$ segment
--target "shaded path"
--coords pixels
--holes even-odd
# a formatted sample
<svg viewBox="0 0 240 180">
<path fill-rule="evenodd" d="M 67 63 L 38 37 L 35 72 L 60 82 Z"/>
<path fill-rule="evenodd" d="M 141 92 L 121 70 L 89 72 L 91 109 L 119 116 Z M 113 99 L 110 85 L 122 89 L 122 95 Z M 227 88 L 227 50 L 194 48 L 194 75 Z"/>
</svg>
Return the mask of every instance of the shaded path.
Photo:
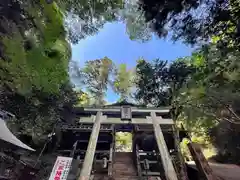
<svg viewBox="0 0 240 180">
<path fill-rule="evenodd" d="M 236 165 L 232 164 L 221 164 L 217 163 L 209 162 L 209 164 L 215 174 L 222 179 L 227 180 L 240 180 L 240 167 Z M 187 162 L 188 166 L 192 167 L 196 169 L 196 166 L 194 162 L 192 160 L 191 162 Z"/>
</svg>

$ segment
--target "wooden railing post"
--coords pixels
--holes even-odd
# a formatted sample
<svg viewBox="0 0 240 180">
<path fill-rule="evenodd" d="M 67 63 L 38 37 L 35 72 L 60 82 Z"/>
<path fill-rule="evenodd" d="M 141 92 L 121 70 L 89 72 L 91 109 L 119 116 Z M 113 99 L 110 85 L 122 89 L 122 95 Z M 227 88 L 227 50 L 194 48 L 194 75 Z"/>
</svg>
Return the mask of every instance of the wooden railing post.
<svg viewBox="0 0 240 180">
<path fill-rule="evenodd" d="M 177 177 L 172 161 L 170 157 L 168 149 L 165 141 L 164 138 L 162 131 L 158 122 L 157 121 L 156 113 L 155 112 L 151 112 L 151 117 L 153 124 L 154 132 L 158 147 L 160 154 L 164 169 L 167 180 L 178 180 Z"/>
<path fill-rule="evenodd" d="M 91 135 L 89 141 L 87 149 L 84 160 L 81 171 L 80 176 L 78 179 L 79 180 L 89 180 L 91 175 L 92 166 L 94 158 L 96 147 L 100 130 L 101 123 L 102 119 L 102 112 L 99 111 L 95 117 L 96 118 L 94 124 Z"/>
<path fill-rule="evenodd" d="M 180 179 L 183 180 L 189 180 L 187 172 L 187 168 L 182 154 L 181 152 L 180 145 L 180 140 L 179 133 L 176 128 L 175 125 L 172 126 L 174 139 L 175 144 L 175 148 L 177 151 L 177 155 L 178 159 L 180 162 L 179 161 L 180 167 Z"/>
<path fill-rule="evenodd" d="M 208 163 L 208 162 L 202 152 L 201 149 L 198 144 L 191 142 L 190 141 L 187 145 L 195 163 L 198 170 L 202 177 L 207 180 L 219 180 L 221 179 L 216 176 Z"/>
</svg>

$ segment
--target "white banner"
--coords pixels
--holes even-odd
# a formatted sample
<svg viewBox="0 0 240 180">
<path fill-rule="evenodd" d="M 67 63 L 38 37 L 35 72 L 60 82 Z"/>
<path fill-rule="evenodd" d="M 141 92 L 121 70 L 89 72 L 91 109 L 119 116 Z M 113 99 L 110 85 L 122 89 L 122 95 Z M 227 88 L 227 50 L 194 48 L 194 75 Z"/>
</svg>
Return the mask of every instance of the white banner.
<svg viewBox="0 0 240 180">
<path fill-rule="evenodd" d="M 71 168 L 72 158 L 68 157 L 66 157 L 58 156 L 51 173 L 49 180 L 66 180 L 70 169 Z"/>
</svg>

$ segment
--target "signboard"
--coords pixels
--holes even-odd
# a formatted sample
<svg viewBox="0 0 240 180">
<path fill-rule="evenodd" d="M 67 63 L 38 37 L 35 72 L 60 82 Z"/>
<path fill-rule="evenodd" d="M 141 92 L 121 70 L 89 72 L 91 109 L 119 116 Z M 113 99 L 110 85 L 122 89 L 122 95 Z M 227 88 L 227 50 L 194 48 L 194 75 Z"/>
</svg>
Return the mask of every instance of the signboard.
<svg viewBox="0 0 240 180">
<path fill-rule="evenodd" d="M 66 180 L 70 169 L 71 168 L 72 158 L 68 157 L 66 157 L 58 156 L 51 173 L 49 180 Z"/>
<path fill-rule="evenodd" d="M 121 109 L 121 119 L 124 120 L 131 120 L 132 119 L 132 115 L 131 106 L 122 106 Z"/>
</svg>

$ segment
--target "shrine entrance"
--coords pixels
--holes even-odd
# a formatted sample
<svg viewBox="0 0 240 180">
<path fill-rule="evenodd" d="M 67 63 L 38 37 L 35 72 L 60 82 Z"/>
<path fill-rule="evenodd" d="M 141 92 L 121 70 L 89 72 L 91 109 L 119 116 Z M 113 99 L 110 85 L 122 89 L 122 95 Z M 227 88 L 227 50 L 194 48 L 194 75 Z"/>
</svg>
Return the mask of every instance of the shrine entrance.
<svg viewBox="0 0 240 180">
<path fill-rule="evenodd" d="M 132 152 L 132 147 L 133 141 L 132 136 L 133 136 L 132 132 L 127 132 L 119 131 L 121 132 L 116 132 L 115 135 L 115 146 L 116 152 Z"/>
<path fill-rule="evenodd" d="M 156 178 L 164 180 L 176 180 L 179 175 L 179 172 L 173 159 L 169 153 L 169 146 L 172 147 L 175 143 L 171 141 L 170 146 L 168 142 L 170 142 L 167 134 L 174 132 L 174 123 L 169 114 L 169 109 L 165 108 L 143 108 L 125 104 L 117 105 L 101 107 L 93 107 L 85 108 L 76 113 L 78 118 L 73 125 L 63 124 L 60 126 L 64 133 L 62 137 L 64 138 L 64 134 L 74 132 L 76 133 L 75 138 L 66 137 L 63 143 L 69 142 L 72 145 L 74 140 L 75 142 L 73 150 L 70 149 L 71 145 L 67 147 L 61 146 L 61 152 L 66 152 L 71 153 L 67 156 L 73 157 L 73 164 L 76 164 L 77 173 L 71 173 L 74 180 L 74 175 L 79 180 L 101 179 L 111 178 L 124 180 L 127 179 L 136 179 L 143 180 L 151 178 Z M 155 140 L 155 146 L 149 148 L 149 141 L 147 140 L 142 143 L 137 143 L 146 132 L 151 136 L 150 140 Z M 118 142 L 132 147 L 120 150 L 126 152 L 119 152 L 118 146 Z M 82 135 L 76 136 L 79 132 Z M 120 132 L 120 138 L 117 137 Z"/>
<path fill-rule="evenodd" d="M 115 142 L 116 152 L 132 152 L 132 144 L 133 138 L 132 140 L 134 127 L 132 124 L 116 124 L 115 127 Z"/>
</svg>

